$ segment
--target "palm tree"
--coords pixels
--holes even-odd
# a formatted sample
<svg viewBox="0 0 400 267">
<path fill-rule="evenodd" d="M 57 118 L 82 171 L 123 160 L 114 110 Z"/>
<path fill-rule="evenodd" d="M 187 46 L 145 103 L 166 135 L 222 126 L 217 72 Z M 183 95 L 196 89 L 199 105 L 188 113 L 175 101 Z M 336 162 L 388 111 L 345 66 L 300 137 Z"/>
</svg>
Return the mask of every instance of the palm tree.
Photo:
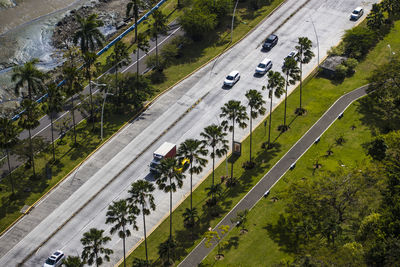
<svg viewBox="0 0 400 267">
<path fill-rule="evenodd" d="M 104 254 L 104 258 L 106 261 L 110 261 L 109 255 L 113 254 L 113 250 L 103 247 L 112 239 L 108 236 L 103 236 L 104 230 L 99 230 L 95 228 L 91 228 L 89 231 L 84 233 L 81 242 L 84 247 L 82 253 L 82 259 L 88 263 L 88 265 L 92 265 L 94 263 L 98 266 L 102 264 L 103 262 L 102 254 Z"/>
<path fill-rule="evenodd" d="M 252 89 L 248 90 L 245 95 L 248 100 L 248 104 L 250 108 L 250 160 L 250 164 L 252 164 L 252 120 L 257 118 L 259 115 L 263 115 L 266 113 L 266 109 L 263 105 L 266 103 L 263 98 L 261 93 L 259 91 Z"/>
<path fill-rule="evenodd" d="M 71 110 L 73 127 L 74 139 L 74 145 L 76 145 L 77 141 L 76 125 L 75 116 L 75 111 L 74 98 L 76 94 L 80 93 L 83 89 L 83 79 L 82 74 L 76 66 L 66 64 L 68 65 L 63 66 L 62 72 L 63 72 L 65 79 L 65 86 L 63 86 L 63 89 L 66 94 L 66 96 L 70 98 L 71 104 Z"/>
<path fill-rule="evenodd" d="M 55 161 L 55 150 L 54 137 L 53 133 L 54 129 L 53 128 L 54 114 L 62 111 L 64 100 L 63 92 L 53 83 L 51 83 L 47 88 L 47 100 L 42 107 L 43 111 L 50 117 L 51 125 L 51 135 L 52 145 L 53 161 Z"/>
<path fill-rule="evenodd" d="M 186 208 L 184 213 L 182 214 L 184 218 L 184 223 L 186 226 L 193 227 L 195 223 L 196 219 L 198 219 L 199 218 L 197 210 L 197 208 L 190 208 L 192 209 Z"/>
<path fill-rule="evenodd" d="M 155 10 L 152 15 L 153 22 L 150 25 L 149 31 L 152 38 L 155 38 L 156 42 L 156 56 L 157 66 L 159 65 L 158 60 L 158 34 L 166 34 L 169 28 L 167 24 L 167 17 L 159 10 Z"/>
<path fill-rule="evenodd" d="M 138 25 L 137 23 L 139 15 L 139 9 L 145 7 L 145 2 L 141 0 L 132 0 L 128 2 L 126 9 L 126 15 L 128 18 L 132 10 L 132 13 L 133 11 L 135 30 L 135 38 L 134 42 L 136 42 L 138 39 Z"/>
<path fill-rule="evenodd" d="M 106 224 L 111 224 L 115 223 L 111 229 L 109 233 L 114 234 L 117 230 L 119 237 L 123 239 L 123 247 L 124 263 L 124 267 L 126 267 L 125 256 L 125 239 L 131 235 L 130 229 L 126 229 L 128 224 L 133 225 L 133 229 L 138 230 L 136 223 L 136 216 L 137 212 L 135 207 L 129 206 L 124 198 L 120 200 L 112 203 L 108 208 L 106 215 L 107 216 L 106 220 Z"/>
<path fill-rule="evenodd" d="M 286 57 L 284 63 L 282 67 L 282 71 L 286 76 L 285 98 L 284 115 L 284 122 L 283 127 L 281 127 L 282 131 L 285 131 L 289 128 L 286 124 L 287 100 L 287 94 L 288 86 L 289 84 L 294 85 L 296 81 L 298 81 L 300 76 L 299 75 L 300 70 L 299 69 L 297 65 L 297 61 L 294 58 L 290 57 Z"/>
<path fill-rule="evenodd" d="M 39 120 L 40 114 L 36 102 L 29 99 L 25 99 L 21 102 L 21 106 L 25 111 L 21 116 L 18 122 L 18 125 L 24 129 L 28 130 L 29 138 L 30 160 L 31 165 L 32 163 L 33 176 L 36 176 L 34 158 L 34 154 L 32 142 L 31 130 L 35 128 L 40 124 Z"/>
<path fill-rule="evenodd" d="M 14 183 L 12 177 L 11 167 L 10 162 L 10 158 L 9 160 L 10 155 L 9 151 L 18 141 L 18 131 L 17 127 L 13 123 L 13 121 L 9 119 L 4 117 L 0 117 L 0 148 L 6 151 L 6 155 L 8 164 L 9 174 L 9 178 L 12 190 L 12 195 L 14 195 Z"/>
<path fill-rule="evenodd" d="M 239 127 L 243 129 L 247 127 L 247 123 L 245 122 L 249 119 L 246 112 L 246 107 L 242 105 L 240 101 L 231 100 L 224 104 L 224 106 L 220 108 L 222 112 L 220 115 L 221 118 L 226 118 L 226 120 L 222 121 L 221 125 L 223 126 L 225 131 L 228 130 L 233 133 L 232 134 L 232 154 L 234 150 L 234 142 L 235 124 L 236 122 L 239 126 Z M 232 159 L 231 168 L 231 179 L 233 179 L 233 172 L 234 162 Z"/>
<path fill-rule="evenodd" d="M 214 186 L 215 164 L 215 157 L 219 158 L 227 154 L 228 148 L 229 148 L 227 144 L 228 140 L 225 139 L 227 135 L 227 133 L 223 131 L 223 127 L 213 124 L 206 127 L 203 132 L 200 133 L 203 139 L 203 144 L 212 148 L 212 152 L 210 154 L 211 157 L 213 162 L 212 181 L 212 186 Z"/>
<path fill-rule="evenodd" d="M 84 263 L 79 256 L 68 256 L 67 258 L 63 260 L 63 265 L 61 266 L 68 267 L 84 267 Z"/>
<path fill-rule="evenodd" d="M 280 98 L 284 91 L 285 84 L 285 80 L 281 74 L 281 73 L 277 72 L 273 72 L 272 70 L 268 72 L 268 79 L 269 79 L 267 87 L 269 91 L 268 94 L 269 94 L 270 102 L 269 126 L 268 141 L 267 149 L 268 148 L 270 148 L 271 127 L 272 121 L 272 113 L 273 95 L 274 95 L 278 98 Z"/>
<path fill-rule="evenodd" d="M 94 130 L 94 125 L 95 127 L 94 121 L 95 123 L 94 113 L 94 109 L 92 93 L 92 73 L 91 68 L 94 63 L 95 63 L 97 56 L 95 53 L 89 52 L 87 52 L 83 54 L 83 59 L 85 63 L 84 65 L 85 67 L 85 75 L 89 82 L 90 104 L 90 120 L 92 123 L 92 130 Z"/>
<path fill-rule="evenodd" d="M 16 82 L 15 91 L 16 95 L 19 95 L 21 88 L 27 85 L 28 95 L 29 99 L 33 100 L 33 94 L 36 94 L 40 92 L 44 89 L 44 81 L 46 77 L 44 73 L 37 69 L 35 65 L 40 61 L 37 59 L 33 59 L 27 62 L 22 66 L 14 67 L 12 76 L 11 78 L 12 82 Z"/>
<path fill-rule="evenodd" d="M 135 206 L 140 204 L 140 211 L 142 212 L 144 233 L 145 244 L 146 262 L 149 263 L 148 256 L 147 244 L 146 229 L 146 225 L 145 216 L 150 214 L 151 210 L 155 210 L 156 207 L 152 193 L 156 188 L 149 182 L 145 180 L 139 180 L 131 185 L 131 189 L 129 191 L 130 196 L 128 199 L 129 203 Z"/>
<path fill-rule="evenodd" d="M 208 198 L 209 197 L 211 197 L 211 202 L 212 204 L 216 204 L 218 199 L 222 194 L 222 188 L 221 184 L 214 184 L 216 185 L 211 185 L 211 186 L 206 188 Z M 217 196 L 217 198 L 214 197 Z"/>
<path fill-rule="evenodd" d="M 148 51 L 150 46 L 149 47 L 149 42 L 145 33 L 139 33 L 138 37 L 137 38 L 137 49 L 136 54 L 137 58 L 136 62 L 137 70 L 136 76 L 137 86 L 136 90 L 139 91 L 139 54 L 139 50 L 145 51 L 146 55 Z"/>
<path fill-rule="evenodd" d="M 305 110 L 305 109 L 302 108 L 302 75 L 303 73 L 302 68 L 303 64 L 308 64 L 314 56 L 314 54 L 311 50 L 312 46 L 312 42 L 306 37 L 299 37 L 298 42 L 298 46 L 297 44 L 295 48 L 297 52 L 297 53 L 295 57 L 296 61 L 300 63 L 300 102 L 299 109 L 296 110 L 296 114 L 300 115 L 304 114 Z"/>
<path fill-rule="evenodd" d="M 130 62 L 130 54 L 129 54 L 127 45 L 122 41 L 119 41 L 115 44 L 113 52 L 107 57 L 107 61 L 113 66 L 114 66 L 115 74 L 116 87 L 117 91 L 119 92 L 118 75 L 118 71 L 119 67 L 126 65 Z M 119 97 L 119 93 L 118 92 L 118 94 Z"/>
<path fill-rule="evenodd" d="M 172 192 L 176 192 L 177 188 L 181 188 L 183 185 L 183 180 L 185 176 L 182 172 L 178 170 L 182 167 L 179 160 L 176 158 L 166 158 L 162 160 L 158 166 L 156 170 L 158 174 L 156 179 L 156 183 L 159 189 L 165 192 L 170 194 L 170 231 L 169 240 L 172 240 Z M 170 254 L 168 251 L 168 259 L 170 259 Z"/>
<path fill-rule="evenodd" d="M 190 180 L 190 210 L 193 210 L 192 205 L 192 178 L 193 174 L 198 174 L 202 171 L 204 166 L 207 164 L 208 160 L 203 157 L 208 154 L 208 150 L 204 146 L 203 142 L 199 140 L 195 139 L 188 139 L 181 143 L 178 150 L 178 154 L 180 158 L 180 160 L 187 159 L 189 160 L 190 168 L 189 166 Z"/>
<path fill-rule="evenodd" d="M 102 46 L 105 38 L 98 28 L 104 25 L 102 21 L 98 19 L 98 14 L 90 14 L 87 18 L 77 15 L 76 17 L 79 27 L 75 33 L 73 37 L 73 41 L 75 45 L 79 42 L 80 44 L 81 51 L 84 53 L 95 50 L 97 46 Z"/>
</svg>

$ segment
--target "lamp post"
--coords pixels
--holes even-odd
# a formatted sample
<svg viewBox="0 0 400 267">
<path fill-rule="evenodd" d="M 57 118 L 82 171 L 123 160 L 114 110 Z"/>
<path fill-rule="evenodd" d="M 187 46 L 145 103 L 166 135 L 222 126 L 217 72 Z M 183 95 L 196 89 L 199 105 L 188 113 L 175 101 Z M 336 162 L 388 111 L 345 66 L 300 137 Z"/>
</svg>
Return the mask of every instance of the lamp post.
<svg viewBox="0 0 400 267">
<path fill-rule="evenodd" d="M 106 88 L 106 91 L 104 95 L 104 98 L 102 106 L 101 119 L 101 140 L 103 140 L 103 122 L 104 112 L 104 108 L 107 96 L 108 95 L 113 95 L 112 93 L 108 93 Z M 108 85 L 104 84 L 98 84 L 92 81 L 90 82 L 97 86 L 101 86 L 105 87 Z"/>
<path fill-rule="evenodd" d="M 232 17 L 231 32 L 231 44 L 233 40 L 233 31 L 234 19 L 235 13 L 238 3 L 239 0 L 237 0 L 234 8 Z"/>
<path fill-rule="evenodd" d="M 318 36 L 314 23 L 312 19 L 312 17 L 310 17 L 310 21 L 305 21 L 307 22 L 311 22 L 311 23 L 313 27 L 314 32 L 316 37 L 317 47 L 317 64 L 319 68 L 320 58 L 319 60 L 320 56 L 319 53 L 320 55 L 319 41 Z"/>
</svg>

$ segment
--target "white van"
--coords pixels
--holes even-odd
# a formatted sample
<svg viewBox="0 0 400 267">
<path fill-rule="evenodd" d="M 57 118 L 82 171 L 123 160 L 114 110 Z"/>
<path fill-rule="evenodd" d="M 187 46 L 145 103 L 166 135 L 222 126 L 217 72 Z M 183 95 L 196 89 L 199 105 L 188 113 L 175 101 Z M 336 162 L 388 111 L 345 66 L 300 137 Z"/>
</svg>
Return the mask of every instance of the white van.
<svg viewBox="0 0 400 267">
<path fill-rule="evenodd" d="M 260 62 L 256 68 L 255 72 L 258 74 L 264 74 L 269 71 L 272 67 L 273 65 L 271 59 L 266 58 L 261 62 Z"/>
</svg>

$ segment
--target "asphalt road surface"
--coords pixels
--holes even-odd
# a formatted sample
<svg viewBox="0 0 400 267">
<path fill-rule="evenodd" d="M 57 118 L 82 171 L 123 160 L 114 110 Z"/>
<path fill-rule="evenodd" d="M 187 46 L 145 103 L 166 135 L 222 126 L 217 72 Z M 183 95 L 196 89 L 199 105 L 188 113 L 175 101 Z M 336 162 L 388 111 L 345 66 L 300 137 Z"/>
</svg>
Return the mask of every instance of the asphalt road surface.
<svg viewBox="0 0 400 267">
<path fill-rule="evenodd" d="M 267 84 L 267 77 L 253 77 L 254 69 L 263 58 L 268 57 L 274 62 L 273 70 L 280 70 L 285 56 L 293 49 L 299 36 L 306 36 L 316 43 L 316 37 L 311 21 L 314 23 L 319 41 L 320 58 L 324 57 L 328 49 L 339 42 L 345 30 L 354 26 L 354 22 L 349 21 L 349 13 L 359 4 L 369 11 L 373 2 L 366 3 L 360 0 L 289 0 L 234 47 L 176 86 L 150 106 L 141 116 L 126 127 L 98 151 L 54 190 L 38 203 L 32 211 L 0 238 L 0 266 L 12 266 L 19 263 L 28 266 L 39 266 L 55 249 L 61 249 L 68 255 L 78 255 L 82 249 L 80 242 L 83 233 L 94 227 L 109 233 L 111 226 L 105 224 L 105 216 L 107 208 L 112 201 L 126 197 L 131 183 L 139 179 L 154 180 L 149 173 L 148 165 L 156 148 L 166 141 L 178 144 L 188 138 L 199 138 L 200 131 L 212 123 L 219 123 L 220 106 L 232 99 L 240 100 L 247 105 L 244 94 L 249 89 L 258 89 Z M 169 212 L 169 196 L 158 190 L 154 193 L 157 210 L 147 217 L 147 229 L 153 229 Z M 122 257 L 122 242 L 117 235 L 113 235 L 109 247 L 115 250 L 108 267 L 118 262 Z M 235 69 L 241 72 L 241 79 L 232 89 L 222 88 L 223 77 Z M 279 37 L 279 44 L 267 53 L 260 50 L 262 42 L 270 32 L 275 32 Z M 127 239 L 127 249 L 135 246 L 142 238 L 142 221 L 138 220 L 139 231 L 133 231 L 132 236 Z M 189 193 L 189 184 L 186 180 L 183 187 L 173 195 L 173 206 L 178 205 Z M 202 174 L 194 176 L 194 184 L 198 184 L 211 168 L 210 163 Z M 241 140 L 248 135 L 248 129 L 235 131 L 236 140 Z M 304 67 L 305 74 L 315 68 L 318 63 L 315 57 L 312 62 Z M 260 123 L 265 118 L 258 118 L 254 124 Z M 274 103 L 275 106 L 283 100 L 278 98 Z M 296 107 L 289 107 L 289 112 L 293 111 Z M 267 92 L 262 93 L 267 97 Z"/>
<path fill-rule="evenodd" d="M 316 140 L 322 136 L 322 135 L 339 116 L 339 115 L 343 113 L 352 102 L 367 94 L 366 90 L 369 86 L 363 86 L 343 96 L 331 106 L 328 110 L 303 136 L 270 170 L 241 200 L 220 222 L 213 230 L 217 230 L 220 225 L 229 225 L 231 231 L 235 225 L 230 221 L 236 216 L 237 212 L 253 208 L 258 201 L 263 198 L 266 191 L 271 189 L 288 170 L 292 166 L 294 166 L 299 158 L 314 144 Z M 196 266 L 201 263 L 204 258 L 211 252 L 216 245 L 206 248 L 204 239 L 179 265 L 181 267 L 189 267 Z"/>
</svg>

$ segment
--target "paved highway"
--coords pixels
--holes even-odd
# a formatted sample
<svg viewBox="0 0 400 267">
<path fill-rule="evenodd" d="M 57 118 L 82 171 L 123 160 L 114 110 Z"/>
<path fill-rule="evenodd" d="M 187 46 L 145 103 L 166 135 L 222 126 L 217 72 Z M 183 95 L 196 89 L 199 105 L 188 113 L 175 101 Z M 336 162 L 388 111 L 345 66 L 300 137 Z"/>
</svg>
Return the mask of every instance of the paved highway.
<svg viewBox="0 0 400 267">
<path fill-rule="evenodd" d="M 253 76 L 256 65 L 265 57 L 271 58 L 274 64 L 273 69 L 280 70 L 284 58 L 295 46 L 299 36 L 307 36 L 316 44 L 316 38 L 311 22 L 312 18 L 318 35 L 321 59 L 330 47 L 338 43 L 345 30 L 354 26 L 354 22 L 349 21 L 349 15 L 353 8 L 360 5 L 369 10 L 373 2 L 366 3 L 360 0 L 289 0 L 243 40 L 223 55 L 175 87 L 156 101 L 148 110 L 119 133 L 36 206 L 34 210 L 0 238 L 1 252 L 0 266 L 12 266 L 22 262 L 25 266 L 39 266 L 55 249 L 61 249 L 68 255 L 76 255 L 82 250 L 80 239 L 83 233 L 94 227 L 109 231 L 111 226 L 105 224 L 105 215 L 108 205 L 114 200 L 126 197 L 130 184 L 138 179 L 152 179 L 147 166 L 151 159 L 153 151 L 165 141 L 173 142 L 178 144 L 188 138 L 197 138 L 204 127 L 210 124 L 219 122 L 220 107 L 226 102 L 232 99 L 241 100 L 247 104 L 244 94 L 249 89 L 259 89 L 268 82 L 266 77 L 257 78 Z M 157 210 L 147 218 L 148 229 L 154 228 L 169 211 L 168 195 L 157 190 L 155 194 Z M 267 53 L 260 51 L 262 41 L 270 32 L 275 32 L 280 38 L 278 45 Z M 231 89 L 225 89 L 221 87 L 224 78 L 233 68 L 241 72 L 241 80 Z M 116 263 L 122 256 L 122 241 L 114 234 L 109 245 L 114 251 L 110 265 Z M 127 239 L 127 248 L 133 247 L 142 237 L 141 219 L 137 223 L 140 229 Z M 189 183 L 185 182 L 184 187 L 173 195 L 174 205 L 178 204 L 189 191 Z M 202 174 L 194 177 L 194 184 L 199 183 L 204 175 L 210 171 L 210 164 Z M 317 64 L 316 58 L 303 69 L 305 73 L 311 71 Z M 248 133 L 248 129 L 236 131 L 237 140 L 243 139 Z M 27 231 L 32 223 L 37 225 L 34 229 Z M 191 108 L 198 100 L 202 100 L 193 109 Z M 274 105 L 280 103 L 281 99 L 275 101 Z M 295 107 L 289 107 L 289 112 L 293 111 Z M 313 50 L 317 55 L 317 47 Z M 255 121 L 261 122 L 263 117 Z"/>
</svg>

